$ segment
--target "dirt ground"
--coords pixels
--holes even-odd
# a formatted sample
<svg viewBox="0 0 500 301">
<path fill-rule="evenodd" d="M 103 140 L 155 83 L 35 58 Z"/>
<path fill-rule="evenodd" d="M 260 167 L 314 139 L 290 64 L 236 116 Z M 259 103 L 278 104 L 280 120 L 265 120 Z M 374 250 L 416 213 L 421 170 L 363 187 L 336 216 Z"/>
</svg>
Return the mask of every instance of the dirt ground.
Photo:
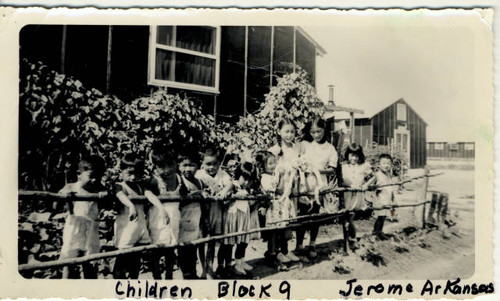
<svg viewBox="0 0 500 301">
<path fill-rule="evenodd" d="M 360 220 L 356 222 L 361 247 L 354 253 L 343 255 L 342 232 L 340 225 L 322 226 L 318 240 L 318 257 L 313 262 L 296 264 L 288 271 L 277 271 L 266 266 L 262 257 L 266 247 L 264 243 L 259 241 L 252 241 L 247 252 L 250 262 L 255 268 L 250 277 L 257 279 L 349 279 L 353 278 L 364 279 L 449 279 L 459 276 L 463 279 L 470 277 L 474 272 L 474 170 L 432 170 L 432 173 L 444 172 L 441 176 L 430 178 L 429 189 L 449 193 L 450 198 L 449 203 L 450 217 L 457 225 L 443 230 L 422 230 L 422 207 L 412 208 L 400 208 L 397 212 L 398 222 L 385 222 L 384 231 L 395 236 L 386 241 L 375 240 L 371 235 L 374 219 Z M 404 204 L 420 201 L 423 179 L 405 185 L 404 189 L 397 197 L 397 203 Z M 425 171 L 421 170 L 411 170 L 409 176 L 421 175 Z M 295 240 L 291 239 L 289 246 L 292 251 L 295 247 Z M 408 232 L 414 230 L 410 235 L 402 232 L 405 227 Z M 306 235 L 306 245 L 308 240 Z"/>
</svg>

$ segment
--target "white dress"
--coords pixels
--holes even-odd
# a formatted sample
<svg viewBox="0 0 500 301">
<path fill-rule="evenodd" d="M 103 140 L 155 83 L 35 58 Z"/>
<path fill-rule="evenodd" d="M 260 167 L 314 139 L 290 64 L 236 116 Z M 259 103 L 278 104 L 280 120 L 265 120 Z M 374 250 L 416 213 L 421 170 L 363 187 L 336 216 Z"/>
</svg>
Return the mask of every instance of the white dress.
<svg viewBox="0 0 500 301">
<path fill-rule="evenodd" d="M 302 145 L 303 152 L 301 158 L 308 163 L 314 168 L 318 170 L 322 170 L 328 168 L 337 168 L 338 160 L 338 154 L 334 146 L 327 142 L 320 144 L 315 141 L 310 142 L 304 141 Z M 338 197 L 332 193 L 327 193 L 322 196 L 321 199 L 323 205 L 323 209 L 325 212 L 332 213 L 338 211 L 339 205 Z M 327 174 L 320 174 L 323 185 L 328 183 Z"/>
<path fill-rule="evenodd" d="M 359 187 L 365 184 L 365 179 L 372 171 L 369 163 L 362 164 L 342 164 L 342 178 L 344 186 L 353 187 Z M 344 193 L 344 203 L 345 209 L 362 209 L 366 208 L 365 196 L 365 192 L 353 192 L 349 191 Z"/>
</svg>

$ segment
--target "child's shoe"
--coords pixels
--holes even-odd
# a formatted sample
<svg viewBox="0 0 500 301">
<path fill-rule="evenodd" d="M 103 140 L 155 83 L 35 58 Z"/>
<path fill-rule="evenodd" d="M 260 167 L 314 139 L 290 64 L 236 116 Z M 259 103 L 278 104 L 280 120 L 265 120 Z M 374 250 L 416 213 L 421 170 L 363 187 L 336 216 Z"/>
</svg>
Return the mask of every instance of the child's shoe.
<svg viewBox="0 0 500 301">
<path fill-rule="evenodd" d="M 308 257 L 312 259 L 316 258 L 317 256 L 316 248 L 314 247 L 310 247 L 309 254 L 308 252 Z"/>
<path fill-rule="evenodd" d="M 299 262 L 300 260 L 300 258 L 296 256 L 293 252 L 289 252 L 286 256 L 287 257 L 292 261 L 295 262 Z"/>
<path fill-rule="evenodd" d="M 282 253 L 280 253 L 282 252 L 278 253 L 277 258 L 279 262 L 283 263 L 287 263 L 291 262 L 291 259 Z"/>
<path fill-rule="evenodd" d="M 246 272 L 244 268 L 243 267 L 242 263 L 242 259 L 236 259 L 236 263 L 233 267 L 235 274 L 240 275 L 246 275 Z"/>
<path fill-rule="evenodd" d="M 246 262 L 242 260 L 241 265 L 245 271 L 251 271 L 253 270 L 253 266 L 252 266 Z"/>
</svg>

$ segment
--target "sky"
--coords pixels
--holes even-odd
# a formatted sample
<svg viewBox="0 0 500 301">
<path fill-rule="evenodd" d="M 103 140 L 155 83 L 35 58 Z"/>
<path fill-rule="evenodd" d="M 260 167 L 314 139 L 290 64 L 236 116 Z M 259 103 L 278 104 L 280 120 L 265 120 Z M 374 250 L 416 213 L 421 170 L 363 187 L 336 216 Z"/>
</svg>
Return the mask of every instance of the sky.
<svg viewBox="0 0 500 301">
<path fill-rule="evenodd" d="M 457 26 L 428 26 L 396 26 L 302 27 L 328 52 L 322 57 L 317 57 L 316 86 L 321 99 L 328 99 L 328 84 L 335 85 L 334 98 L 336 105 L 368 110 L 377 107 L 381 109 L 402 97 L 427 123 L 427 141 L 447 141 L 451 142 L 474 141 L 474 34 L 470 28 Z"/>
</svg>

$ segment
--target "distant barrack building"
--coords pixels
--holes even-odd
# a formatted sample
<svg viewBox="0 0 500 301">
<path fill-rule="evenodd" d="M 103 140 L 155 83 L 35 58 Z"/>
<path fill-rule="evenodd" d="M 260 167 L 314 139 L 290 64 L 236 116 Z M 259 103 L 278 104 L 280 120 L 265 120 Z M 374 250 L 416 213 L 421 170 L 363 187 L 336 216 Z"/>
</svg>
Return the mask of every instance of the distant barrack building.
<svg viewBox="0 0 500 301">
<path fill-rule="evenodd" d="M 475 159 L 475 142 L 427 142 L 426 149 L 427 147 L 427 155 L 429 159 L 439 158 L 440 159 Z"/>
<path fill-rule="evenodd" d="M 354 114 L 354 134 L 352 135 L 353 141 L 364 147 L 373 143 L 381 145 L 391 145 L 394 147 L 402 149 L 407 155 L 410 164 L 409 168 L 421 168 L 425 166 L 427 162 L 426 147 L 426 134 L 427 124 L 411 106 L 402 98 L 398 100 L 390 102 L 367 102 L 363 109 L 364 113 L 360 114 Z M 344 126 L 350 132 L 350 119 L 347 113 L 343 112 L 334 112 L 329 116 L 329 120 L 334 122 L 336 128 Z M 346 138 L 352 136 L 349 132 Z"/>
<path fill-rule="evenodd" d="M 224 121 L 237 121 L 240 116 L 256 111 L 264 100 L 271 86 L 276 85 L 276 77 L 292 71 L 298 65 L 308 72 L 310 84 L 315 85 L 316 75 L 316 55 L 325 55 L 326 51 L 301 28 L 296 26 L 119 26 L 65 25 L 27 25 L 20 31 L 20 57 L 42 62 L 55 71 L 72 76 L 81 81 L 88 88 L 95 88 L 105 93 L 115 95 L 125 102 L 150 93 L 156 89 L 166 88 L 173 93 L 179 93 L 201 100 L 204 112 Z"/>
</svg>

